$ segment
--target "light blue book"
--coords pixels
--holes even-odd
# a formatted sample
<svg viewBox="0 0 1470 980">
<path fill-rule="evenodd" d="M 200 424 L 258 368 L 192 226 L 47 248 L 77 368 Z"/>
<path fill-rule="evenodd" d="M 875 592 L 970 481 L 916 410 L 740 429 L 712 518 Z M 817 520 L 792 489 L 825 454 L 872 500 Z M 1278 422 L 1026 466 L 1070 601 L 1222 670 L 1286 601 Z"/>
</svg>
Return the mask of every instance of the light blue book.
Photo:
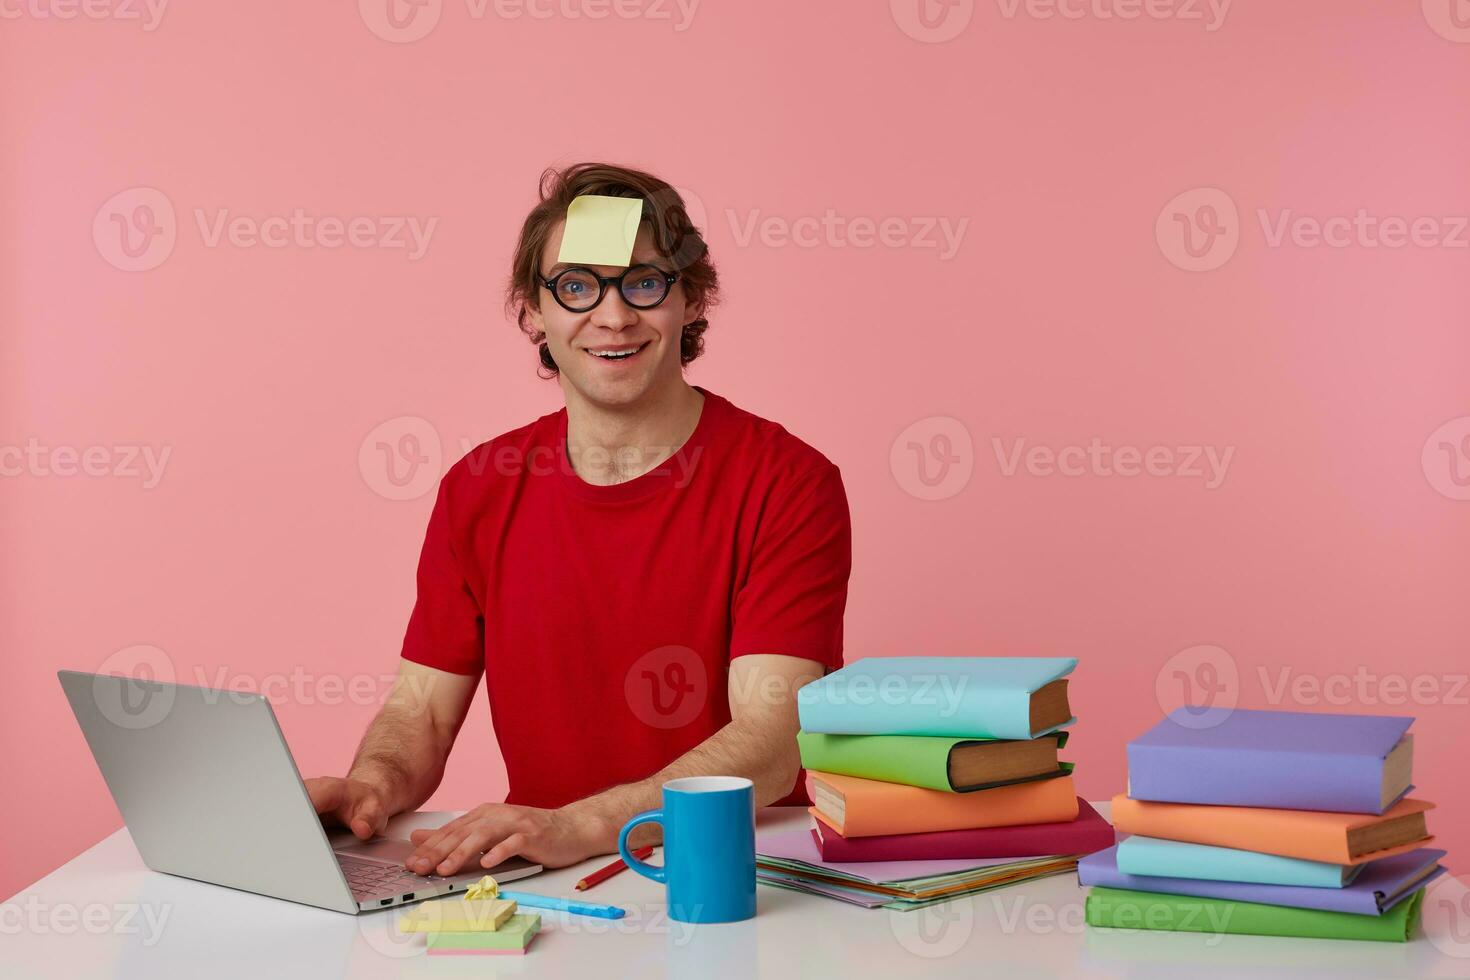
<svg viewBox="0 0 1470 980">
<path fill-rule="evenodd" d="M 1076 658 L 931 657 L 862 658 L 798 690 L 798 709 L 802 729 L 810 733 L 845 734 L 914 735 L 1007 739 L 1029 739 L 1067 726 L 1075 721 L 1068 703 L 1065 677 L 1076 667 Z"/>
<path fill-rule="evenodd" d="M 1236 849 L 1133 835 L 1117 844 L 1116 862 L 1118 871 L 1131 875 L 1308 887 L 1341 888 L 1351 883 L 1365 865 L 1348 866 Z"/>
</svg>

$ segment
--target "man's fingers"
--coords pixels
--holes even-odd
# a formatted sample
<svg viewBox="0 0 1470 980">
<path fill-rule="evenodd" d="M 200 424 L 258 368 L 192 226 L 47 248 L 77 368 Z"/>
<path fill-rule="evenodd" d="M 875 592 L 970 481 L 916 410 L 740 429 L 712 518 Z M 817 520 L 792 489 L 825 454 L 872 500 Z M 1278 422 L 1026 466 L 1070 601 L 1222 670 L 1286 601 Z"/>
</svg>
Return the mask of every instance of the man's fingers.
<svg viewBox="0 0 1470 980">
<path fill-rule="evenodd" d="M 455 873 L 475 856 L 481 852 L 488 841 L 488 835 L 483 831 L 470 831 L 454 849 L 440 861 L 436 868 L 436 872 L 441 875 L 449 875 Z"/>
<path fill-rule="evenodd" d="M 368 840 L 383 830 L 386 824 L 386 815 L 377 794 L 369 793 L 359 798 L 348 822 L 349 827 L 355 836 L 363 840 Z"/>
<path fill-rule="evenodd" d="M 468 819 L 468 814 L 450 820 L 436 828 L 419 829 L 411 832 L 410 839 L 414 844 L 421 844 L 427 841 L 431 843 L 435 841 L 439 835 L 453 832 L 459 828 L 467 826 L 473 822 Z"/>
<path fill-rule="evenodd" d="M 436 867 L 464 838 L 470 832 L 466 827 L 465 828 L 442 829 L 434 836 L 420 844 L 406 864 L 409 869 L 421 874 L 432 874 Z"/>
<path fill-rule="evenodd" d="M 436 829 L 428 829 L 413 831 L 410 836 L 411 841 L 418 846 L 405 863 L 410 870 L 419 870 L 418 865 L 425 862 L 430 869 L 444 856 L 433 849 L 442 842 L 444 835 L 451 834 L 477 826 L 484 817 L 478 815 L 472 816 L 472 811 L 445 823 Z M 419 873 L 429 873 L 427 870 Z"/>
<path fill-rule="evenodd" d="M 422 874 L 429 874 L 471 833 L 479 834 L 483 838 L 482 842 L 502 839 L 521 825 L 522 818 L 518 812 L 511 808 L 486 810 L 482 808 L 474 817 L 467 815 L 440 828 L 438 832 L 422 841 L 406 863 L 407 868 Z"/>
<path fill-rule="evenodd" d="M 330 813 L 340 807 L 343 797 L 343 781 L 337 778 L 323 777 L 314 777 L 306 780 L 305 785 L 315 810 L 319 815 Z"/>
<path fill-rule="evenodd" d="M 446 835 L 442 829 L 436 829 L 428 832 L 426 836 L 415 841 L 416 847 L 405 863 L 409 869 L 421 873 L 428 873 L 427 869 L 432 866 L 435 845 Z"/>
<path fill-rule="evenodd" d="M 529 839 L 526 834 L 517 832 L 511 835 L 485 853 L 480 862 L 483 868 L 492 868 L 511 857 L 521 853 L 523 849 L 529 844 Z"/>
</svg>

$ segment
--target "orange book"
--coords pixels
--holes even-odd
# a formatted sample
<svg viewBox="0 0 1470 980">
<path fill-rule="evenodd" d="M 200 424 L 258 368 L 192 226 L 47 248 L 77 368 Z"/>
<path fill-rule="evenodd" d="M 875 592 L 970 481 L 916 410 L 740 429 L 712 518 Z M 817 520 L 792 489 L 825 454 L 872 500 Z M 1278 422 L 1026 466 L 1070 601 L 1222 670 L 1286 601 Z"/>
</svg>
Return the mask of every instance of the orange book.
<svg viewBox="0 0 1470 980">
<path fill-rule="evenodd" d="M 1077 818 L 1079 809 L 1071 775 L 971 792 L 955 793 L 850 776 L 808 770 L 809 786 L 815 804 L 811 813 L 846 838 L 1071 821 Z"/>
<path fill-rule="evenodd" d="M 1423 800 L 1404 798 L 1381 815 L 1268 808 L 1138 801 L 1121 794 L 1113 798 L 1110 818 L 1118 832 L 1246 850 L 1342 865 L 1355 865 L 1415 849 L 1433 838 L 1426 831 L 1425 813 L 1435 805 Z"/>
</svg>

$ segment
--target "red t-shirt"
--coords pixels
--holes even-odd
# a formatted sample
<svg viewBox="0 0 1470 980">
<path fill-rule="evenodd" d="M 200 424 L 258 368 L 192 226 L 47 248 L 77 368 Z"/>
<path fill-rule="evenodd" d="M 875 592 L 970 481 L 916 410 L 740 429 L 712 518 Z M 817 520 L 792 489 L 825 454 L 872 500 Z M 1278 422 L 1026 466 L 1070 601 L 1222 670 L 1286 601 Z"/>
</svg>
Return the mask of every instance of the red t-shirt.
<svg viewBox="0 0 1470 980">
<path fill-rule="evenodd" d="M 781 654 L 813 660 L 832 670 L 841 666 L 842 628 L 851 558 L 850 520 L 838 467 L 782 428 L 700 388 L 705 399 L 694 433 L 670 459 L 641 477 L 608 487 L 588 484 L 575 474 L 567 458 L 565 408 L 480 445 L 444 476 L 428 526 L 417 577 L 418 596 L 404 640 L 403 658 L 445 671 L 486 677 L 492 720 L 508 771 L 508 803 L 554 808 L 617 785 L 646 778 L 729 723 L 728 664 L 745 654 Z M 789 801 L 805 801 L 800 776 Z"/>
</svg>

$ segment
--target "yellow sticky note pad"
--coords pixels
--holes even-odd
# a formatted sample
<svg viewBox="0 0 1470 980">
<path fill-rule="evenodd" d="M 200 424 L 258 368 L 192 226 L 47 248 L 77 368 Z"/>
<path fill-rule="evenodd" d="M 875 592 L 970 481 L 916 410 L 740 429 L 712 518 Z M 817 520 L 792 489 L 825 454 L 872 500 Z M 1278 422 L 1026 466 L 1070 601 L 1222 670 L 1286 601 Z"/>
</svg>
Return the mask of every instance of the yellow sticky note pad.
<svg viewBox="0 0 1470 980">
<path fill-rule="evenodd" d="M 473 932 L 494 932 L 516 913 L 517 904 L 514 900 L 454 898 L 422 903 L 409 912 L 399 923 L 399 930 L 404 933 L 417 932 L 431 933 L 440 932 L 468 933 Z"/>
<path fill-rule="evenodd" d="M 557 261 L 563 263 L 594 265 L 625 266 L 629 265 L 642 214 L 642 199 L 591 195 L 583 195 L 574 199 L 568 208 L 564 232 Z"/>
</svg>

